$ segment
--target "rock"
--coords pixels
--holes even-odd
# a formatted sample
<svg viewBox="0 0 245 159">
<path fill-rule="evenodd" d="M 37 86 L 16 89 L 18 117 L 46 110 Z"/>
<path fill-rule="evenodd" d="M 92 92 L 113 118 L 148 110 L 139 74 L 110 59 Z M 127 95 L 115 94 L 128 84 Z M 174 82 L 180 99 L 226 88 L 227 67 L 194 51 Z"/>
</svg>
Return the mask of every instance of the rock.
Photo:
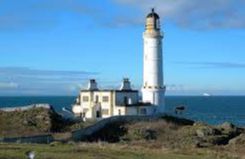
<svg viewBox="0 0 245 159">
<path fill-rule="evenodd" d="M 230 139 L 231 138 L 238 136 L 241 132 L 241 130 L 231 123 L 227 122 L 224 123 L 218 126 L 219 130 L 221 131 L 223 135 L 228 135 Z"/>
<path fill-rule="evenodd" d="M 207 127 L 202 127 L 197 129 L 196 132 L 197 136 L 201 138 L 209 136 L 217 134 L 214 132 L 216 132 L 215 129 L 214 129 L 210 127 L 206 126 Z"/>
<path fill-rule="evenodd" d="M 30 159 L 34 159 L 35 157 L 35 152 L 33 151 L 27 151 L 26 154 L 27 158 Z"/>
<path fill-rule="evenodd" d="M 196 129 L 197 140 L 196 143 L 196 147 L 209 147 L 215 145 L 226 145 L 233 136 L 236 131 L 235 126 L 230 124 L 227 124 L 227 123 L 223 125 L 218 127 L 215 127 L 201 124 L 197 124 L 195 125 Z"/>
<path fill-rule="evenodd" d="M 59 146 L 57 145 L 62 145 L 62 142 L 56 141 L 52 142 L 49 144 L 51 147 Z"/>
<path fill-rule="evenodd" d="M 201 129 L 197 129 L 196 132 L 197 136 L 201 138 L 205 137 L 206 136 L 206 132 L 205 131 Z"/>
<path fill-rule="evenodd" d="M 197 142 L 195 146 L 197 148 L 204 148 L 213 146 L 213 144 L 206 142 Z"/>
<path fill-rule="evenodd" d="M 226 123 L 221 124 L 219 127 L 224 130 L 228 131 L 232 130 L 236 128 L 234 124 L 233 126 L 233 124 L 229 122 L 224 122 Z"/>
<path fill-rule="evenodd" d="M 148 140 L 153 140 L 157 139 L 157 134 L 155 130 L 147 129 L 143 132 L 142 132 L 144 136 L 145 139 Z"/>
<path fill-rule="evenodd" d="M 229 145 L 245 145 L 245 134 L 243 133 L 238 136 L 230 140 L 229 141 Z"/>
<path fill-rule="evenodd" d="M 226 145 L 227 144 L 229 140 L 229 136 L 225 135 L 217 135 L 215 136 L 211 136 L 207 138 L 207 142 L 212 144 L 213 145 Z"/>
<path fill-rule="evenodd" d="M 195 127 L 206 126 L 209 126 L 205 123 L 201 122 L 196 122 L 192 125 Z"/>
</svg>

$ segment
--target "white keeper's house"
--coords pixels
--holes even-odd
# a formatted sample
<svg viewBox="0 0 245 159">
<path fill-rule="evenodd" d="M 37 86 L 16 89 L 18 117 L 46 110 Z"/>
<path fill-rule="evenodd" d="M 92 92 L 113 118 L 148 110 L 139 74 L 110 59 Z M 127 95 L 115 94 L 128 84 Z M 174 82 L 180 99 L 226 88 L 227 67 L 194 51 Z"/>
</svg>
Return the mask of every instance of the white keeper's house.
<svg viewBox="0 0 245 159">
<path fill-rule="evenodd" d="M 92 119 L 101 118 L 105 118 L 113 116 L 124 115 L 152 115 L 156 114 L 163 113 L 165 105 L 164 103 L 165 89 L 163 78 L 163 66 L 162 43 L 163 35 L 160 29 L 160 19 L 158 14 L 154 12 L 154 8 L 147 16 L 146 19 L 145 32 L 143 33 L 144 45 L 144 49 L 143 60 L 144 64 L 143 73 L 143 82 L 141 91 L 142 93 L 142 98 L 139 97 L 139 91 L 132 89 L 129 79 L 125 78 L 122 82 L 120 89 L 113 89 L 103 90 L 98 88 L 97 84 L 95 79 L 90 79 L 87 89 L 81 90 L 79 95 L 76 100 L 76 103 L 73 105 L 72 110 L 75 115 L 80 117 Z"/>
</svg>

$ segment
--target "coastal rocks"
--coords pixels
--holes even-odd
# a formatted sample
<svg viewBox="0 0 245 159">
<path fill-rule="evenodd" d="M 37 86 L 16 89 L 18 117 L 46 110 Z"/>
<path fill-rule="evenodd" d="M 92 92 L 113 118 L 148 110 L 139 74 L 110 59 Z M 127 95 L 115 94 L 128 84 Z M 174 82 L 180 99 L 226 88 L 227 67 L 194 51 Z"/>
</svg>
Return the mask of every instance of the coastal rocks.
<svg viewBox="0 0 245 159">
<path fill-rule="evenodd" d="M 194 127 L 196 127 L 196 137 L 197 135 L 196 143 L 196 147 L 209 147 L 215 145 L 224 145 L 228 144 L 231 139 L 237 136 L 241 133 L 241 129 L 238 128 L 231 123 L 226 122 L 222 124 L 217 126 L 211 126 L 203 124 L 194 124 Z"/>
<path fill-rule="evenodd" d="M 233 130 L 235 127 L 236 129 L 235 125 L 231 124 L 233 123 L 227 122 L 222 123 L 224 124 L 219 125 L 220 128 L 224 130 Z"/>
<path fill-rule="evenodd" d="M 181 148 L 196 147 L 200 148 L 207 147 L 213 147 L 217 145 L 227 145 L 231 139 L 237 136 L 241 133 L 241 129 L 237 127 L 230 123 L 225 123 L 217 126 L 213 126 L 202 123 L 198 123 L 184 122 L 178 118 L 172 117 L 162 118 L 156 121 L 148 121 L 128 122 L 124 123 L 120 122 L 114 122 L 101 129 L 96 133 L 92 135 L 92 138 L 104 141 L 111 142 L 125 142 L 133 144 L 140 145 L 145 144 L 149 146 L 156 147 L 163 146 L 169 148 Z"/>
<path fill-rule="evenodd" d="M 202 123 L 195 123 L 193 126 L 193 127 L 196 131 L 196 135 L 201 138 L 207 137 L 210 136 L 221 135 L 221 131 L 218 129 L 212 126 Z"/>
<path fill-rule="evenodd" d="M 231 123 L 227 122 L 226 122 L 222 124 L 217 127 L 222 131 L 222 133 L 230 137 L 231 138 L 232 138 L 239 135 L 241 133 L 241 129 L 237 128 L 236 126 Z"/>
<path fill-rule="evenodd" d="M 229 141 L 229 145 L 245 145 L 245 133 L 243 133 L 238 136 L 234 138 Z"/>
<path fill-rule="evenodd" d="M 215 127 L 211 126 L 201 123 L 196 123 L 193 126 L 193 130 L 194 128 L 196 137 L 195 139 L 195 147 L 209 147 L 213 145 L 220 144 L 222 144 L 221 143 L 223 139 L 222 133 L 217 129 Z"/>
<path fill-rule="evenodd" d="M 212 136 L 220 134 L 220 132 L 216 129 L 213 128 L 209 126 L 204 126 L 199 128 L 196 130 L 196 132 L 197 136 L 201 138 L 207 137 L 208 136 Z"/>
</svg>

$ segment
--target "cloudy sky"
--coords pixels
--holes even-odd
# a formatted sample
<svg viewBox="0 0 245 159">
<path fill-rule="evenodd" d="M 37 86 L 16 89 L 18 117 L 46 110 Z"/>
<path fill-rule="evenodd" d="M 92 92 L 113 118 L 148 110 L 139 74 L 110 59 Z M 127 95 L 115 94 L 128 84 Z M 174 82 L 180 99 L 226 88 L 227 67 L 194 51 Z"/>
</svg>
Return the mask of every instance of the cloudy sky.
<svg viewBox="0 0 245 159">
<path fill-rule="evenodd" d="M 153 6 L 161 17 L 162 30 L 165 34 L 164 43 L 164 75 L 168 95 L 200 95 L 205 92 L 217 95 L 245 95 L 245 0 L 239 0 L 121 0 L 35 0 L 0 0 L 0 96 L 15 95 L 76 95 L 79 89 L 86 87 L 87 79 L 96 78 L 101 88 L 118 88 L 122 77 L 129 77 L 135 88 L 140 88 L 142 81 L 142 34 L 146 15 Z"/>
</svg>

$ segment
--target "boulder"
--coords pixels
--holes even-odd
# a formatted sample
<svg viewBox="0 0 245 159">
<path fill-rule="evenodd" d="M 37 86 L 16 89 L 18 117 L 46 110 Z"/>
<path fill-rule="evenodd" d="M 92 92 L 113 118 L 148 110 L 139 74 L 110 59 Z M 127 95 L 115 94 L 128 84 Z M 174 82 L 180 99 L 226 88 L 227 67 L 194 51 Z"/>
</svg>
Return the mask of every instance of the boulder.
<svg viewBox="0 0 245 159">
<path fill-rule="evenodd" d="M 227 135 L 230 139 L 235 137 L 239 135 L 241 132 L 241 130 L 231 123 L 227 122 L 226 122 L 222 124 L 217 127 L 222 133 L 223 135 Z"/>
<path fill-rule="evenodd" d="M 220 128 L 227 131 L 232 131 L 232 130 L 236 129 L 235 125 L 231 124 L 233 123 L 227 122 L 222 123 L 224 124 L 219 125 Z"/>
<path fill-rule="evenodd" d="M 229 145 L 245 145 L 245 133 L 243 133 L 238 136 L 234 138 L 229 141 Z"/>
<path fill-rule="evenodd" d="M 212 136 L 220 134 L 220 132 L 216 129 L 209 126 L 202 126 L 196 129 L 196 135 L 201 138 L 209 136 Z"/>
<path fill-rule="evenodd" d="M 235 136 L 239 133 L 237 128 L 232 124 L 228 123 L 224 123 L 224 124 L 218 126 L 218 127 L 206 125 L 204 124 L 195 124 L 194 126 L 196 129 L 196 134 L 197 138 L 196 145 L 198 147 L 209 147 L 213 145 L 224 145 L 228 144 L 229 140 Z"/>
</svg>

